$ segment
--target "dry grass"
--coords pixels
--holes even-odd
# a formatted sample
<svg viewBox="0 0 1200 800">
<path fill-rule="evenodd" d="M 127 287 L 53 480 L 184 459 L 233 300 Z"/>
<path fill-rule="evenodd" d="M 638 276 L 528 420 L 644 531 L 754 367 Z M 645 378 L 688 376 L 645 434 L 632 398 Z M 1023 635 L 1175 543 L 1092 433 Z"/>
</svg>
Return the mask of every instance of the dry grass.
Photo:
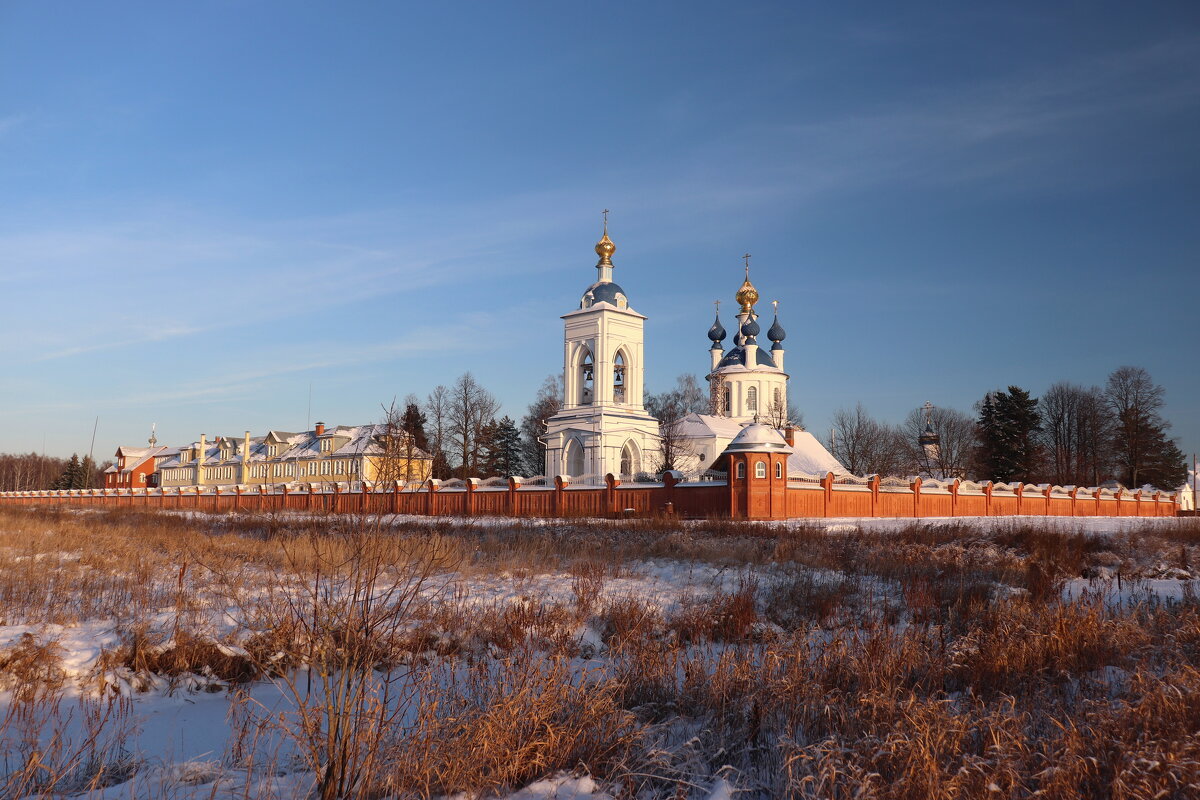
<svg viewBox="0 0 1200 800">
<path fill-rule="evenodd" d="M 890 533 L 711 522 L 685 526 L 667 521 L 470 524 L 446 521 L 394 527 L 354 518 L 225 517 L 0 511 L 0 624 L 40 625 L 111 619 L 124 638 L 98 661 L 96 672 L 203 679 L 219 690 L 270 680 L 291 692 L 298 712 L 284 722 L 244 709 L 244 733 L 275 726 L 298 740 L 327 797 L 419 796 L 502 791 L 559 770 L 590 771 L 630 797 L 683 797 L 723 773 L 753 796 L 809 798 L 1186 798 L 1200 796 L 1200 610 L 1196 598 L 1113 607 L 1095 596 L 1061 601 L 1062 581 L 1102 568 L 1133 578 L 1196 564 L 1200 532 L 1195 520 L 1108 536 L 1086 536 L 1048 524 L 910 526 Z M 92 712 L 97 735 L 90 746 L 54 748 L 53 723 L 30 735 L 31 719 L 54 720 L 67 681 L 56 641 L 30 634 L 0 652 L 0 689 L 10 696 L 0 728 L 8 790 L 28 793 L 107 785 L 136 769 L 100 747 L 99 729 L 127 724 L 120 704 Z M 737 576 L 664 607 L 610 590 L 613 582 L 659 560 L 699 562 Z M 546 572 L 564 576 L 566 591 L 552 599 L 523 591 L 520 601 L 483 604 L 445 584 L 446 576 L 508 576 L 517 587 Z M 300 675 L 327 682 L 316 692 L 300 682 Z M 579 636 L 590 628 L 598 648 Z M 216 624 L 228 612 L 237 624 Z"/>
</svg>

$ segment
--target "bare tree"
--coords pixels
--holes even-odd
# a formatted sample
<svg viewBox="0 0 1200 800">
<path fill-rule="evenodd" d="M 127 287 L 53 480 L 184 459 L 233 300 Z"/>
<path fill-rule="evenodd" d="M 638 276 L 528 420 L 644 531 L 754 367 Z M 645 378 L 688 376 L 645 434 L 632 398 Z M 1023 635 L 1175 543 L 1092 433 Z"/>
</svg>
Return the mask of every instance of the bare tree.
<svg viewBox="0 0 1200 800">
<path fill-rule="evenodd" d="M 450 392 L 444 385 L 437 385 L 427 397 L 425 412 L 429 420 L 430 447 L 433 460 L 433 477 L 440 479 L 449 478 L 450 470 L 446 448 L 449 438 Z"/>
<path fill-rule="evenodd" d="M 646 410 L 659 421 L 659 432 L 660 440 L 655 466 L 655 472 L 680 469 L 695 454 L 691 441 L 684 436 L 684 420 L 690 413 L 703 413 L 709 405 L 694 376 L 687 374 L 677 377 L 676 389 L 647 397 L 645 403 Z"/>
<path fill-rule="evenodd" d="M 1065 382 L 1060 382 L 1050 386 L 1039 401 L 1043 420 L 1041 435 L 1046 462 L 1044 470 L 1049 480 L 1060 485 L 1097 485 L 1110 475 L 1112 427 L 1104 393 L 1097 387 L 1082 387 Z"/>
<path fill-rule="evenodd" d="M 976 438 L 975 421 L 973 417 L 956 409 L 936 407 L 929 411 L 929 423 L 939 440 L 936 448 L 924 448 L 919 441 L 926 428 L 926 410 L 922 408 L 913 409 L 898 430 L 900 441 L 907 456 L 903 471 L 909 474 L 936 476 L 942 479 L 962 478 L 966 476 Z"/>
<path fill-rule="evenodd" d="M 879 474 L 884 475 L 894 475 L 899 471 L 904 461 L 904 448 L 899 442 L 897 432 L 890 426 L 871 417 L 862 404 L 858 403 L 853 410 L 840 409 L 834 413 L 830 438 L 827 444 L 831 453 L 851 473 L 857 475 Z"/>
<path fill-rule="evenodd" d="M 1165 402 L 1165 392 L 1162 386 L 1155 384 L 1148 371 L 1141 367 L 1123 366 L 1114 371 L 1108 378 L 1106 389 L 1107 400 L 1113 417 L 1114 429 L 1113 441 L 1116 464 L 1123 482 L 1134 487 L 1150 482 L 1172 487 L 1181 483 L 1186 471 L 1182 454 L 1175 443 L 1165 435 L 1170 424 L 1160 414 Z"/>
<path fill-rule="evenodd" d="M 499 411 L 499 402 L 467 372 L 458 378 L 449 391 L 448 422 L 448 432 L 460 458 L 458 468 L 461 478 L 479 475 L 486 440 L 485 429 Z"/>
<path fill-rule="evenodd" d="M 523 441 L 525 468 L 530 474 L 541 474 L 546 471 L 546 448 L 543 440 L 546 430 L 546 421 L 561 409 L 563 397 L 562 381 L 560 375 L 550 375 L 545 380 L 521 421 L 521 430 Z"/>
<path fill-rule="evenodd" d="M 803 415 L 795 405 L 781 397 L 773 397 L 769 403 L 767 409 L 766 422 L 773 427 L 780 429 L 791 427 L 803 429 Z"/>
</svg>

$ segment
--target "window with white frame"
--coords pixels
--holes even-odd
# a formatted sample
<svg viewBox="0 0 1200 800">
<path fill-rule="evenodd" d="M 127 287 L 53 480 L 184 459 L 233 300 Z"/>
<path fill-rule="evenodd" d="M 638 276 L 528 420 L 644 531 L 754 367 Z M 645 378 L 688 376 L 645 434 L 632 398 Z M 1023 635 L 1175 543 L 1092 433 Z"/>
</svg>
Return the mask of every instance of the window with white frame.
<svg viewBox="0 0 1200 800">
<path fill-rule="evenodd" d="M 757 461 L 755 467 L 755 477 L 759 479 L 766 478 L 767 476 L 767 470 L 765 462 L 761 461 Z"/>
<path fill-rule="evenodd" d="M 778 481 L 783 478 L 783 464 L 781 460 L 775 464 L 775 477 Z"/>
</svg>

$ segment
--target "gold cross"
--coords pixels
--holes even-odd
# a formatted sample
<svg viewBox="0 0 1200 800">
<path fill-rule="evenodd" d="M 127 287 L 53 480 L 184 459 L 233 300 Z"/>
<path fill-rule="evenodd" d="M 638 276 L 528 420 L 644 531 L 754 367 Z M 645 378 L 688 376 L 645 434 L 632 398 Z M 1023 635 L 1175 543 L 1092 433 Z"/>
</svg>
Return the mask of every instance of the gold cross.
<svg viewBox="0 0 1200 800">
<path fill-rule="evenodd" d="M 715 304 L 717 314 L 719 315 L 719 307 L 721 302 L 720 300 L 716 300 L 715 302 L 714 300 L 714 306 Z"/>
<path fill-rule="evenodd" d="M 604 233 L 607 234 L 607 218 L 609 213 L 610 213 L 608 209 L 604 209 L 602 213 L 603 213 L 604 223 Z"/>
<path fill-rule="evenodd" d="M 746 276 L 748 279 L 749 269 L 749 262 L 751 255 L 747 253 L 742 256 L 745 261 L 745 266 Z"/>
</svg>

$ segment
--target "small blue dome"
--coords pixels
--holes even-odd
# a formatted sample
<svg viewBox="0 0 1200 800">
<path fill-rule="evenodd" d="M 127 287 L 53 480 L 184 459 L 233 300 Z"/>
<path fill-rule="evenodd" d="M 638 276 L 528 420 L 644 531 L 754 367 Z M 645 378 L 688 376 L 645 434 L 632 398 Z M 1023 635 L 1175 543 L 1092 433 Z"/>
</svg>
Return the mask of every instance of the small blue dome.
<svg viewBox="0 0 1200 800">
<path fill-rule="evenodd" d="M 727 333 L 720 321 L 718 315 L 708 332 L 708 338 L 715 343 L 723 341 L 726 337 Z"/>
<path fill-rule="evenodd" d="M 785 349 L 783 345 L 780 341 L 775 341 L 772 345 L 771 350 L 772 352 L 777 351 L 781 351 Z"/>
<path fill-rule="evenodd" d="M 786 333 L 784 329 L 780 324 L 777 316 L 776 316 L 772 325 L 768 332 L 768 338 L 777 344 L 783 341 L 786 337 Z"/>
<path fill-rule="evenodd" d="M 621 308 L 627 307 L 628 299 L 621 286 L 611 281 L 596 282 L 586 290 L 581 301 L 581 308 L 588 308 L 596 303 L 605 302 Z"/>
<path fill-rule="evenodd" d="M 752 338 L 757 336 L 761 329 L 759 325 L 752 315 L 746 321 L 741 328 L 741 333 L 743 336 Z"/>
</svg>

